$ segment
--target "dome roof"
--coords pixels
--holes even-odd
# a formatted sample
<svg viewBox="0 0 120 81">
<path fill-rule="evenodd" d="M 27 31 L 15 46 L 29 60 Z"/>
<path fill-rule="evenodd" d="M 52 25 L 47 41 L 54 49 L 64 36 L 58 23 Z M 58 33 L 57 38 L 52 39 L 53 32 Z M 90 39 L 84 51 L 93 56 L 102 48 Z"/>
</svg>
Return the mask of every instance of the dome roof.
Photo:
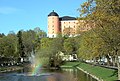
<svg viewBox="0 0 120 81">
<path fill-rule="evenodd" d="M 47 16 L 60 16 L 55 12 L 54 11 L 54 10 Z"/>
</svg>

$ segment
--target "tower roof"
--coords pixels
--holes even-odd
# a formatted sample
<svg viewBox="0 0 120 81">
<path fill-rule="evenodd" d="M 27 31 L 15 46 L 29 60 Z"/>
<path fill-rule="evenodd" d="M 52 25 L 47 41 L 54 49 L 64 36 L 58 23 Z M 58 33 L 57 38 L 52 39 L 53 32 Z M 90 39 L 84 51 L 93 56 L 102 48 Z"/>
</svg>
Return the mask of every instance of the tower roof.
<svg viewBox="0 0 120 81">
<path fill-rule="evenodd" d="M 77 20 L 75 19 L 77 18 L 68 16 L 64 16 L 59 18 L 61 21 L 72 20 Z"/>
<path fill-rule="evenodd" d="M 54 10 L 47 16 L 60 16 L 55 12 L 54 11 Z"/>
</svg>

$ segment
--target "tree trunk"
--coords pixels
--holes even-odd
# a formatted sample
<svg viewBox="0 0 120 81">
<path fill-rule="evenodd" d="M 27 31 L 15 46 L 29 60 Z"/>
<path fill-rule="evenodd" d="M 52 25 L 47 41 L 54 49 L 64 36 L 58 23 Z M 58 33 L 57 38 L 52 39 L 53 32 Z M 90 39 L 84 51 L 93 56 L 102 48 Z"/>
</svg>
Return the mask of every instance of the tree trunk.
<svg viewBox="0 0 120 81">
<path fill-rule="evenodd" d="M 120 80 L 120 65 L 118 55 L 116 58 L 118 71 L 118 80 Z"/>
<path fill-rule="evenodd" d="M 115 65 L 115 56 L 112 56 L 112 61 L 114 67 Z"/>
<path fill-rule="evenodd" d="M 117 48 L 115 51 L 115 56 L 117 65 L 118 71 L 118 80 L 120 80 L 120 65 L 118 55 L 119 57 L 118 50 Z"/>
<path fill-rule="evenodd" d="M 96 63 L 96 58 L 93 58 L 93 65 L 97 64 Z"/>
<path fill-rule="evenodd" d="M 120 64 L 118 62 L 118 80 L 120 80 Z"/>
<path fill-rule="evenodd" d="M 109 55 L 106 55 L 107 61 L 107 65 L 110 66 L 111 64 L 111 63 Z"/>
</svg>

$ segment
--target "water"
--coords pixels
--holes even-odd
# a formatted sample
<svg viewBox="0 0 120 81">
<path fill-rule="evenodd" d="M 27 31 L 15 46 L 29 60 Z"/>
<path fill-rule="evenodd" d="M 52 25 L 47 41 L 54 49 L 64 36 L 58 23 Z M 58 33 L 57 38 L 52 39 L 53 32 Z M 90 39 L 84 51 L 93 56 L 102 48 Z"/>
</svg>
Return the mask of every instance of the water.
<svg viewBox="0 0 120 81">
<path fill-rule="evenodd" d="M 13 72 L 5 73 L 1 73 L 0 76 L 0 81 L 98 81 L 94 79 L 88 75 L 86 75 L 86 74 L 82 72 L 77 69 L 64 69 L 60 71 L 53 71 L 55 70 L 51 71 L 44 69 L 41 71 L 42 72 L 36 75 L 32 75 L 30 71 L 28 69 L 24 69 L 22 70 Z"/>
</svg>

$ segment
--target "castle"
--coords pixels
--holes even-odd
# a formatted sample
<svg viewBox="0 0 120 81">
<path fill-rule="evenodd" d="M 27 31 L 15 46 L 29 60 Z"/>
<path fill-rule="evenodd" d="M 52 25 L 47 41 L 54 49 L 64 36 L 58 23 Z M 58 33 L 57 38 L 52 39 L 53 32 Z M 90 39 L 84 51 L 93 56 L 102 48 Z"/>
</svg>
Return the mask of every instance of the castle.
<svg viewBox="0 0 120 81">
<path fill-rule="evenodd" d="M 90 25 L 86 24 L 86 26 L 82 27 L 84 22 L 83 20 L 78 21 L 75 17 L 66 16 L 60 17 L 59 16 L 56 12 L 52 11 L 48 16 L 48 37 L 51 38 L 55 38 L 58 34 L 62 34 L 62 36 L 68 35 L 66 36 L 72 37 L 78 35 L 78 31 L 76 30 L 86 31 L 91 29 Z M 82 25 L 81 26 L 81 27 L 78 26 Z"/>
</svg>

